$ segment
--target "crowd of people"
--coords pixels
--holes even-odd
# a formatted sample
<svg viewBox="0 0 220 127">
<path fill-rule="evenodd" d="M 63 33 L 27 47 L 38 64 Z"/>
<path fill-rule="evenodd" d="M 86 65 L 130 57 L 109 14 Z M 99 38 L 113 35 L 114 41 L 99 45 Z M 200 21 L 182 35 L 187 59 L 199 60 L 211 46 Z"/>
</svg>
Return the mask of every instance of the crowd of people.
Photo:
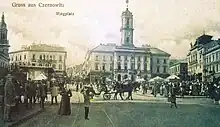
<svg viewBox="0 0 220 127">
<path fill-rule="evenodd" d="M 151 84 L 143 84 L 142 86 L 143 90 L 143 94 L 145 94 L 146 93 L 148 89 L 152 89 L 152 93 L 156 98 L 156 96 L 158 93 L 162 96 L 168 97 L 171 95 L 178 95 L 182 97 L 186 96 L 184 95 L 197 96 L 206 96 L 212 98 L 210 99 L 220 100 L 220 82 L 208 82 L 190 81 L 180 81 L 176 82 L 158 82 Z M 152 88 L 149 87 L 153 86 L 152 87 Z"/>
<path fill-rule="evenodd" d="M 90 100 L 94 94 L 100 95 L 100 93 L 95 93 L 95 91 L 91 90 L 91 86 L 95 86 L 98 88 L 104 86 L 106 87 L 109 84 L 101 83 L 90 84 L 87 88 L 84 83 L 73 83 L 65 81 L 66 80 L 60 81 L 50 81 L 46 80 L 36 81 L 30 79 L 26 80 L 18 80 L 12 76 L 13 75 L 8 74 L 5 81 L 0 79 L 0 86 L 4 86 L 3 92 L 1 88 L 0 94 L 4 93 L 3 97 L 2 99 L 4 103 L 3 105 L 4 109 L 3 116 L 5 121 L 11 121 L 12 116 L 11 114 L 12 110 L 18 112 L 19 112 L 19 105 L 23 106 L 27 109 L 31 109 L 36 105 L 40 105 L 40 108 L 44 109 L 45 100 L 48 100 L 48 93 L 51 97 L 51 105 L 59 103 L 57 98 L 59 94 L 62 96 L 59 109 L 57 114 L 64 115 L 70 115 L 71 113 L 70 101 L 70 97 L 72 97 L 72 93 L 70 87 L 69 89 L 68 84 L 74 84 L 77 92 L 81 92 L 84 96 L 85 110 L 85 119 L 89 120 L 88 116 L 90 103 Z M 158 93 L 162 96 L 170 98 L 170 102 L 172 103 L 171 107 L 177 107 L 176 102 L 176 95 L 180 95 L 182 98 L 186 95 L 197 96 L 206 96 L 218 101 L 220 100 L 220 82 L 216 83 L 212 82 L 185 81 L 184 81 L 177 81 L 173 82 L 168 82 L 140 83 L 142 87 L 143 93 L 145 95 L 150 88 L 152 90 L 152 94 L 156 97 Z M 112 83 L 113 86 L 121 83 Z M 135 85 L 135 89 L 139 87 L 139 85 Z M 92 91 L 92 96 L 91 94 Z"/>
</svg>

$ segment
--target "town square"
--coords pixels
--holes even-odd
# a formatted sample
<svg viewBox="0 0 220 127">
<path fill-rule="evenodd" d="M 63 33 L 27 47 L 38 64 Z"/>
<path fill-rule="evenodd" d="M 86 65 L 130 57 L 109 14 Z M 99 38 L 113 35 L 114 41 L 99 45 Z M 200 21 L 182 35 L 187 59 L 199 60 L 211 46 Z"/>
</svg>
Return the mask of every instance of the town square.
<svg viewBox="0 0 220 127">
<path fill-rule="evenodd" d="M 42 8 L 33 7 L 29 8 L 23 7 L 12 7 L 11 4 L 16 5 L 14 1 L 5 2 L 0 8 L 1 15 L 0 26 L 0 127 L 191 127 L 215 127 L 220 126 L 220 52 L 220 3 L 214 0 L 194 1 L 187 0 L 183 1 L 171 1 L 167 2 L 154 0 L 145 1 L 123 0 L 97 0 L 91 1 L 83 0 L 55 2 L 48 0 Z M 23 2 L 25 6 L 31 4 Z M 46 5 L 52 5 L 47 9 Z"/>
</svg>

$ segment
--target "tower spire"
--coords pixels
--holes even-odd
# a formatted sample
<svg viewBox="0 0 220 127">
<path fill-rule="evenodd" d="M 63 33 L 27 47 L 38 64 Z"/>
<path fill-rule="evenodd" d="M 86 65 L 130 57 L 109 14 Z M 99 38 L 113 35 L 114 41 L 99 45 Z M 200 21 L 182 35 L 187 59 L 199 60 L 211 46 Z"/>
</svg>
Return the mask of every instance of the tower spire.
<svg viewBox="0 0 220 127">
<path fill-rule="evenodd" d="M 126 6 L 128 10 L 128 8 L 129 0 L 126 0 Z"/>
<path fill-rule="evenodd" d="M 3 11 L 2 15 L 1 19 L 2 17 L 1 22 L 4 23 L 5 23 L 4 17 L 4 13 Z"/>
<path fill-rule="evenodd" d="M 205 30 L 203 30 L 203 35 L 205 35 Z"/>
</svg>

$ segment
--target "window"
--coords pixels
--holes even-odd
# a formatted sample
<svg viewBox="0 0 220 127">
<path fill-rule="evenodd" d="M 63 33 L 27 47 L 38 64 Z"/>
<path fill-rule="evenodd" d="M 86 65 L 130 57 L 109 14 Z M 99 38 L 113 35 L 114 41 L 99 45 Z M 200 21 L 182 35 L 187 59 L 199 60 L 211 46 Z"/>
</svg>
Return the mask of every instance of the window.
<svg viewBox="0 0 220 127">
<path fill-rule="evenodd" d="M 113 61 L 113 56 L 110 56 L 110 61 Z"/>
<path fill-rule="evenodd" d="M 42 60 L 42 55 L 40 55 L 39 59 Z"/>
<path fill-rule="evenodd" d="M 124 62 L 124 70 L 127 70 L 128 69 L 127 65 L 127 61 L 125 64 Z"/>
<path fill-rule="evenodd" d="M 129 37 L 126 37 L 126 42 L 129 43 Z"/>
<path fill-rule="evenodd" d="M 13 57 L 11 57 L 11 61 L 13 61 Z"/>
<path fill-rule="evenodd" d="M 164 58 L 164 64 L 168 63 L 167 62 L 166 58 L 165 60 Z"/>
<path fill-rule="evenodd" d="M 141 57 L 139 55 L 138 57 L 138 61 L 141 61 Z"/>
<path fill-rule="evenodd" d="M 35 60 L 35 54 L 33 54 L 32 57 L 33 60 Z"/>
<path fill-rule="evenodd" d="M 134 70 L 134 63 L 131 63 L 131 70 Z"/>
<path fill-rule="evenodd" d="M 218 52 L 216 52 L 216 60 L 218 60 Z"/>
<path fill-rule="evenodd" d="M 113 64 L 111 62 L 110 67 L 110 71 L 114 70 L 113 69 Z"/>
<path fill-rule="evenodd" d="M 20 54 L 20 60 L 22 60 L 22 56 Z"/>
<path fill-rule="evenodd" d="M 46 58 L 46 56 L 44 54 L 43 57 L 44 61 Z"/>
<path fill-rule="evenodd" d="M 215 71 L 215 66 L 213 64 L 212 69 L 212 71 L 216 72 Z"/>
<path fill-rule="evenodd" d="M 62 70 L 62 64 L 59 64 L 59 70 Z"/>
<path fill-rule="evenodd" d="M 128 17 L 126 24 L 128 27 L 130 23 L 129 24 L 130 19 Z"/>
<path fill-rule="evenodd" d="M 131 56 L 131 61 L 134 61 L 134 56 Z"/>
<path fill-rule="evenodd" d="M 118 66 L 118 70 L 121 70 L 121 63 L 119 61 Z"/>
<path fill-rule="evenodd" d="M 24 60 L 26 60 L 26 55 L 24 55 Z"/>
<path fill-rule="evenodd" d="M 137 65 L 137 68 L 139 71 L 141 66 L 139 62 Z"/>
<path fill-rule="evenodd" d="M 148 70 L 147 69 L 147 63 L 144 63 L 144 71 Z"/>
<path fill-rule="evenodd" d="M 95 63 L 95 70 L 99 70 L 99 68 L 97 67 L 99 67 L 98 63 Z"/>
<path fill-rule="evenodd" d="M 161 63 L 160 62 L 158 57 L 157 60 L 157 64 Z"/>
<path fill-rule="evenodd" d="M 18 60 L 17 57 L 17 55 L 15 60 L 17 61 Z"/>
<path fill-rule="evenodd" d="M 147 61 L 147 57 L 145 55 L 144 59 L 145 63 Z"/>
<path fill-rule="evenodd" d="M 59 58 L 59 61 L 62 61 L 62 56 L 60 54 Z"/>
<path fill-rule="evenodd" d="M 49 60 L 49 56 L 47 54 L 47 60 Z"/>
<path fill-rule="evenodd" d="M 105 56 L 103 56 L 103 61 L 105 61 Z"/>
<path fill-rule="evenodd" d="M 121 59 L 121 56 L 118 56 L 118 61 L 122 60 Z"/>
<path fill-rule="evenodd" d="M 218 72 L 219 71 L 218 64 L 216 66 L 216 72 Z"/>
<path fill-rule="evenodd" d="M 160 68 L 161 67 L 157 66 L 157 73 L 160 73 Z"/>
<path fill-rule="evenodd" d="M 209 55 L 209 62 L 211 62 L 211 55 Z"/>
<path fill-rule="evenodd" d="M 163 69 L 163 73 L 166 73 L 167 71 L 166 66 L 164 66 Z"/>
<path fill-rule="evenodd" d="M 52 56 L 50 54 L 50 60 L 52 60 Z"/>
<path fill-rule="evenodd" d="M 213 53 L 212 56 L 212 61 L 215 61 L 215 57 Z"/>
<path fill-rule="evenodd" d="M 125 61 L 129 60 L 128 59 L 127 56 L 124 56 Z"/>
<path fill-rule="evenodd" d="M 96 56 L 96 61 L 98 61 L 98 56 Z"/>
<path fill-rule="evenodd" d="M 102 66 L 102 70 L 105 71 L 105 63 L 103 63 Z"/>
<path fill-rule="evenodd" d="M 53 63 L 52 68 L 56 69 L 56 64 L 54 64 Z"/>
</svg>

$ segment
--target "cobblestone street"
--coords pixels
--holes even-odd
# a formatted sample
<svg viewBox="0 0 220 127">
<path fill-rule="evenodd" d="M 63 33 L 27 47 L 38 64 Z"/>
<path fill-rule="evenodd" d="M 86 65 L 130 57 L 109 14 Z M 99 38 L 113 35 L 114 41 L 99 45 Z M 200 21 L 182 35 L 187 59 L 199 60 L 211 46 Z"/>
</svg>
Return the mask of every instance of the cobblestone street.
<svg viewBox="0 0 220 127">
<path fill-rule="evenodd" d="M 188 104 L 182 105 L 178 105 L 179 109 L 170 109 L 169 104 L 143 103 L 115 103 L 108 102 L 104 103 L 99 103 L 101 104 L 96 103 L 92 104 L 90 115 L 90 121 L 84 120 L 84 109 L 82 105 L 74 104 L 72 106 L 72 114 L 69 116 L 58 116 L 57 114 L 58 106 L 51 106 L 47 108 L 45 112 L 20 125 L 20 127 L 178 127 L 187 127 L 191 126 L 196 127 L 215 127 L 220 126 L 219 119 L 220 115 L 220 111 L 218 107 L 210 107 L 203 105 Z"/>
</svg>

